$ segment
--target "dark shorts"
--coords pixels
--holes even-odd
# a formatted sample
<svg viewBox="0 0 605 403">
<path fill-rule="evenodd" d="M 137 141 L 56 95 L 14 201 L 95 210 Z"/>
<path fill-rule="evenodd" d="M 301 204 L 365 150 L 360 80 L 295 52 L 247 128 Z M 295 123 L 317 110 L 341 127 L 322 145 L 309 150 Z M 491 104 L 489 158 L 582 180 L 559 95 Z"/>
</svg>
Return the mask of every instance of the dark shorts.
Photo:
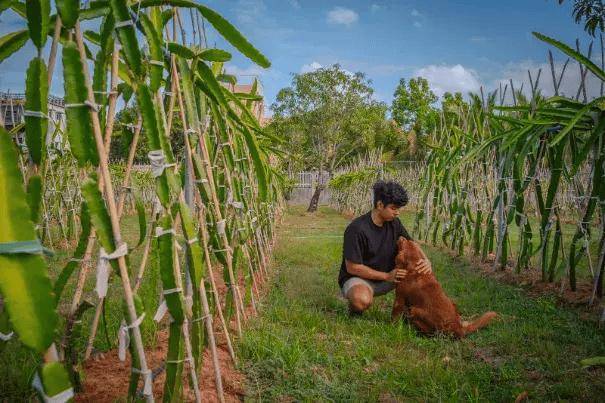
<svg viewBox="0 0 605 403">
<path fill-rule="evenodd" d="M 372 292 L 372 296 L 378 296 L 386 294 L 391 291 L 395 288 L 395 283 L 387 281 L 376 281 L 368 280 L 358 277 L 351 277 L 344 283 L 341 289 L 341 295 L 345 298 L 347 298 L 347 294 L 353 286 L 361 284 L 367 286 Z"/>
</svg>

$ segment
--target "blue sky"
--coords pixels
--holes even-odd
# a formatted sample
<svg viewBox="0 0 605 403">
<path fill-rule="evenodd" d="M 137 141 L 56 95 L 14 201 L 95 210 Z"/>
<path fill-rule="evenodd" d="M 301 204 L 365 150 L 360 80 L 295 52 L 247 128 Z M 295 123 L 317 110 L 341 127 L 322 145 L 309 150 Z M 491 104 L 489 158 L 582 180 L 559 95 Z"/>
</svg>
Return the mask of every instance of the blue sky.
<svg viewBox="0 0 605 403">
<path fill-rule="evenodd" d="M 579 37 L 585 51 L 590 38 L 572 19 L 570 0 L 560 7 L 557 0 L 525 0 L 491 1 L 467 0 L 385 1 L 225 0 L 211 0 L 204 3 L 216 10 L 237 26 L 244 35 L 272 61 L 272 67 L 266 70 L 254 65 L 235 51 L 229 69 L 244 82 L 256 75 L 261 80 L 268 106 L 272 103 L 279 89 L 289 85 L 293 74 L 336 63 L 347 70 L 364 72 L 372 80 L 376 99 L 390 103 L 399 78 L 409 78 L 420 75 L 426 77 L 438 96 L 447 91 L 478 91 L 480 85 L 490 90 L 512 77 L 517 86 L 526 79 L 528 69 L 535 73 L 543 67 L 541 87 L 547 94 L 552 91 L 550 72 L 547 68 L 547 45 L 534 38 L 530 31 L 538 31 L 571 44 Z M 0 89 L 23 90 L 23 76 L 28 60 L 34 55 L 31 45 L 0 65 Z M 571 63 L 567 70 L 562 90 L 569 95 L 576 95 L 578 67 Z M 12 31 L 24 24 L 13 13 L 7 12 L 0 17 L 0 33 Z M 208 36 L 209 45 L 234 50 L 209 29 Z M 63 93 L 59 75 L 51 90 L 58 95 Z M 555 50 L 555 59 L 559 69 L 566 58 Z M 591 78 L 589 93 L 596 94 L 597 81 Z"/>
</svg>

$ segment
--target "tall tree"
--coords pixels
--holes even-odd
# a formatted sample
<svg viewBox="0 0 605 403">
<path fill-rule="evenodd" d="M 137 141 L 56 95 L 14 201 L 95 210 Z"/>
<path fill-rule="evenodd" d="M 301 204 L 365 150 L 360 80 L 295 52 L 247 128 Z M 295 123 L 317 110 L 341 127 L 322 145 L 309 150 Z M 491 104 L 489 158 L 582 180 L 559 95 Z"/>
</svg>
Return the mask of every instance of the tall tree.
<svg viewBox="0 0 605 403">
<path fill-rule="evenodd" d="M 428 82 L 424 77 L 411 78 L 407 84 L 405 79 L 401 79 L 395 91 L 391 108 L 391 112 L 393 119 L 403 130 L 407 132 L 410 157 L 416 154 L 417 141 L 417 136 L 421 136 L 431 131 L 436 125 L 438 114 L 434 106 L 438 98 L 430 89 Z"/>
<path fill-rule="evenodd" d="M 576 23 L 585 22 L 584 30 L 592 36 L 594 36 L 597 29 L 601 31 L 605 30 L 605 3 L 601 0 L 574 0 L 573 13 Z M 560 5 L 566 0 L 558 0 Z"/>
<path fill-rule="evenodd" d="M 331 176 L 335 169 L 346 162 L 349 157 L 374 146 L 376 133 L 389 127 L 385 124 L 387 106 L 372 99 L 373 92 L 370 81 L 361 73 L 351 74 L 336 64 L 311 72 L 293 75 L 292 86 L 280 90 L 272 107 L 274 114 L 271 130 L 287 140 L 288 152 L 298 154 L 295 158 L 303 169 L 317 169 L 321 176 L 325 171 Z M 325 184 L 320 182 L 316 186 L 307 211 L 315 211 Z"/>
</svg>

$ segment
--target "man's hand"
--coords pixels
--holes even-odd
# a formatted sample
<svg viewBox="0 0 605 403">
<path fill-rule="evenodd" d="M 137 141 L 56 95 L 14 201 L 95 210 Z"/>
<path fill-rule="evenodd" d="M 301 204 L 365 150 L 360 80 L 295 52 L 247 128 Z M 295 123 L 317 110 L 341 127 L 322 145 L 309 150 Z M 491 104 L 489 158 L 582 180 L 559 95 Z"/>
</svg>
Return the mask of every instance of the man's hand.
<svg viewBox="0 0 605 403">
<path fill-rule="evenodd" d="M 418 263 L 415 268 L 416 271 L 421 274 L 428 274 L 432 273 L 432 266 L 429 260 L 427 259 L 423 259 L 418 262 Z"/>
<path fill-rule="evenodd" d="M 397 283 L 404 279 L 407 275 L 409 273 L 405 270 L 401 269 L 394 269 L 388 273 L 388 281 L 392 282 Z"/>
</svg>

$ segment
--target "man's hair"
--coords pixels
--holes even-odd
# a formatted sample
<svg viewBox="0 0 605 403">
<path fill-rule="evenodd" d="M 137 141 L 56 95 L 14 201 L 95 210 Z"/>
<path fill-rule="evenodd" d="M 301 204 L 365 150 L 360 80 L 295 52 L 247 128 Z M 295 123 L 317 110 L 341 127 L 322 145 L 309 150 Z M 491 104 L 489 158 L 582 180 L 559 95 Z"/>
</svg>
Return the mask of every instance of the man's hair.
<svg viewBox="0 0 605 403">
<path fill-rule="evenodd" d="M 386 182 L 381 180 L 377 182 L 373 185 L 373 206 L 377 207 L 378 201 L 381 201 L 385 207 L 389 204 L 393 204 L 397 207 L 402 207 L 408 204 L 408 195 L 405 189 L 399 184 L 393 181 Z"/>
</svg>

